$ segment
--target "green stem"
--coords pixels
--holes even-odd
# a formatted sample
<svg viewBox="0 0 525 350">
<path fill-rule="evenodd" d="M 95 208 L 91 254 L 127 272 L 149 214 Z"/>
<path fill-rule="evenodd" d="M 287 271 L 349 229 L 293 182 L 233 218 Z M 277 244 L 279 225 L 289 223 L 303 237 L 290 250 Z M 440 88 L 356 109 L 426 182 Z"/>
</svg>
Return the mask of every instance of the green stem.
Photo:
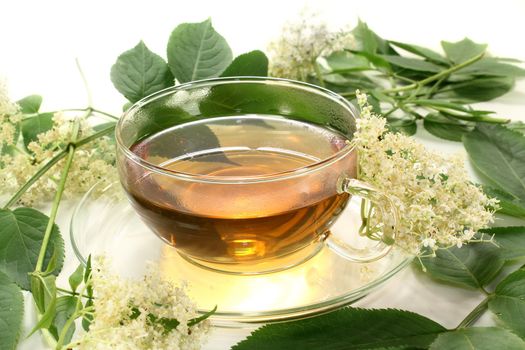
<svg viewBox="0 0 525 350">
<path fill-rule="evenodd" d="M 63 150 L 54 156 L 28 180 L 21 186 L 4 206 L 3 209 L 7 209 L 16 203 L 25 192 L 43 175 L 52 167 L 63 158 L 67 155 L 67 150 Z"/>
<path fill-rule="evenodd" d="M 479 305 L 474 308 L 456 328 L 456 329 L 465 328 L 469 326 L 478 320 L 481 315 L 486 311 L 488 307 L 488 303 L 490 299 L 490 296 L 487 296 Z"/>
<path fill-rule="evenodd" d="M 438 80 L 451 74 L 472 64 L 481 59 L 484 55 L 484 53 L 481 53 L 464 62 L 442 71 L 436 74 L 424 79 L 412 84 L 396 88 L 383 90 L 382 93 L 402 92 L 411 90 L 428 84 L 434 81 Z"/>
<path fill-rule="evenodd" d="M 55 339 L 48 329 L 41 328 L 40 331 L 45 341 L 50 348 L 56 348 L 57 344 L 56 340 Z"/>
<path fill-rule="evenodd" d="M 434 84 L 425 94 L 426 98 L 431 98 L 435 93 L 443 81 L 448 77 L 444 76 L 437 80 Z"/>
<path fill-rule="evenodd" d="M 106 112 L 93 108 L 92 107 L 92 111 L 95 113 L 103 115 L 115 120 L 116 120 L 120 119 L 118 117 Z"/>
<path fill-rule="evenodd" d="M 388 111 L 383 114 L 383 117 L 386 118 L 386 117 L 399 109 L 399 106 L 396 106 L 392 108 Z"/>
<path fill-rule="evenodd" d="M 81 302 L 81 298 L 77 298 L 76 304 L 75 306 L 75 310 L 72 315 L 68 318 L 63 327 L 59 335 L 58 341 L 56 345 L 56 349 L 61 349 L 63 344 L 64 344 L 65 338 L 66 335 L 69 329 L 75 320 L 79 315 L 79 312 L 81 312 L 81 308 L 82 304 Z M 83 294 L 84 292 L 91 283 L 90 279 L 83 287 L 81 291 L 80 290 L 80 294 Z"/>
<path fill-rule="evenodd" d="M 425 107 L 433 109 L 439 112 L 445 113 L 449 116 L 461 120 L 473 122 L 479 122 L 494 123 L 505 124 L 510 122 L 510 119 L 506 119 L 502 118 L 494 117 L 479 115 L 477 116 L 469 114 L 465 114 L 459 113 L 449 109 L 436 106 L 428 105 L 424 105 Z M 414 104 L 419 105 L 415 101 Z"/>
<path fill-rule="evenodd" d="M 320 86 L 325 87 L 326 87 L 323 76 L 318 63 L 315 60 L 314 63 L 313 63 L 316 76 L 319 82 Z"/>
<path fill-rule="evenodd" d="M 110 133 L 115 130 L 115 125 L 111 125 L 93 134 L 82 139 L 77 142 L 72 143 L 75 147 L 76 148 L 80 147 L 92 141 L 97 139 Z"/>
<path fill-rule="evenodd" d="M 67 178 L 74 156 L 76 147 L 73 143 L 75 142 L 79 132 L 80 119 L 76 119 L 72 131 L 71 142 L 67 148 L 68 153 L 64 167 L 62 171 L 61 177 L 52 205 L 48 223 L 44 235 L 37 262 L 35 269 L 35 272 L 41 272 L 43 265 L 45 255 L 55 220 L 58 212 L 58 208 L 64 191 Z M 91 113 L 91 109 L 89 107 L 83 117 L 87 117 Z"/>
<path fill-rule="evenodd" d="M 16 203 L 27 190 L 42 176 L 52 167 L 68 154 L 68 147 L 58 153 L 52 158 L 18 189 L 17 191 L 4 206 L 3 209 L 7 209 Z M 86 144 L 92 141 L 108 134 L 114 130 L 115 126 L 113 125 L 105 128 L 99 131 L 76 142 L 70 144 L 77 148 Z"/>
<path fill-rule="evenodd" d="M 56 289 L 61 292 L 65 294 L 67 294 L 71 296 L 80 296 L 87 299 L 93 299 L 93 297 L 90 297 L 84 294 L 81 294 L 77 292 L 72 291 L 58 287 Z"/>
<path fill-rule="evenodd" d="M 354 92 L 342 92 L 338 94 L 342 96 L 345 97 L 353 97 L 357 94 Z"/>
<path fill-rule="evenodd" d="M 86 77 L 82 69 L 78 58 L 75 59 L 75 60 L 77 68 L 81 77 L 87 96 L 88 107 L 90 110 L 93 103 L 92 102 L 92 96 L 91 91 L 88 84 Z"/>
</svg>

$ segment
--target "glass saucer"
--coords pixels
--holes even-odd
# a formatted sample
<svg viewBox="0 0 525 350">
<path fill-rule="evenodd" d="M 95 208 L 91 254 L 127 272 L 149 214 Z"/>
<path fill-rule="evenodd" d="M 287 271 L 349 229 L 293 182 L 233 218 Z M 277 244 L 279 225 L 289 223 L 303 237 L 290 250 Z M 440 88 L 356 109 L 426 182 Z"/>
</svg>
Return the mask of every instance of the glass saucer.
<svg viewBox="0 0 525 350">
<path fill-rule="evenodd" d="M 396 250 L 391 251 L 388 255 L 372 263 L 357 263 L 346 260 L 325 247 L 311 259 L 297 266 L 278 272 L 251 276 L 226 274 L 201 268 L 189 262 L 179 255 L 174 248 L 165 244 L 151 232 L 132 208 L 122 192 L 119 183 L 104 187 L 101 183 L 96 185 L 86 193 L 74 211 L 70 227 L 71 240 L 75 254 L 81 262 L 85 263 L 88 255 L 106 254 L 111 257 L 113 265 L 117 272 L 128 278 L 137 278 L 144 274 L 147 261 L 159 261 L 161 274 L 176 284 L 187 283 L 187 291 L 202 313 L 217 305 L 217 311 L 212 317 L 212 323 L 217 326 L 234 327 L 245 327 L 251 323 L 263 323 L 303 318 L 326 312 L 352 303 L 365 296 L 408 265 L 412 260 Z M 352 236 L 348 232 L 356 232 L 356 226 L 360 222 L 358 201 L 351 201 L 332 229 L 332 233 L 339 237 Z"/>
</svg>

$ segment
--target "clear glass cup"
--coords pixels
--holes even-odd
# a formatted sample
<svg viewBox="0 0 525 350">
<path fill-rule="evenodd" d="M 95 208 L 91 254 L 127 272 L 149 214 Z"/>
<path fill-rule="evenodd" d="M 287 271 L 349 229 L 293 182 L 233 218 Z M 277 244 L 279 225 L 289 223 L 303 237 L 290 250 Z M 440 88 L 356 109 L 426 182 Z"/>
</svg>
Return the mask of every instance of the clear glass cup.
<svg viewBox="0 0 525 350">
<path fill-rule="evenodd" d="M 349 260 L 363 262 L 379 259 L 389 252 L 396 235 L 397 212 L 387 195 L 356 179 L 358 171 L 357 152 L 352 141 L 356 126 L 357 112 L 347 100 L 328 90 L 301 82 L 269 78 L 240 77 L 211 79 L 184 84 L 158 92 L 134 104 L 119 121 L 116 131 L 118 168 L 121 182 L 133 207 L 149 227 L 188 261 L 206 268 L 234 274 L 257 274 L 277 271 L 300 264 L 317 254 L 324 245 Z M 329 230 L 352 196 L 362 197 L 362 223 L 359 232 L 348 233 L 365 235 L 371 239 L 365 247 L 354 247 L 342 239 L 331 236 Z"/>
</svg>

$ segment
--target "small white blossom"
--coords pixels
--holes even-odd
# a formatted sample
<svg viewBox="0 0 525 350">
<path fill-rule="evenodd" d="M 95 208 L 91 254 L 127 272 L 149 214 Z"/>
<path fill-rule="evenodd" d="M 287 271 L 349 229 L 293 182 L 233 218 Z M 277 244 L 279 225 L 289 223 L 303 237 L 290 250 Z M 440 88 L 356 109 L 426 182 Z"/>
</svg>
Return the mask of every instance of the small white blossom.
<svg viewBox="0 0 525 350">
<path fill-rule="evenodd" d="M 93 350 L 119 349 L 126 350 L 175 350 L 179 349 L 190 350 L 199 349 L 202 345 L 210 326 L 208 319 L 190 327 L 187 321 L 199 317 L 195 306 L 186 294 L 183 287 L 177 287 L 160 277 L 158 266 L 150 265 L 147 273 L 142 280 L 131 280 L 125 279 L 112 272 L 107 259 L 103 257 L 97 257 L 94 261 L 92 282 L 95 293 L 94 306 L 94 319 L 90 326 L 90 330 L 76 343 L 80 349 Z M 176 319 L 179 323 L 175 328 L 168 331 L 158 322 L 151 321 L 152 318 L 159 319 L 163 318 Z"/>
<path fill-rule="evenodd" d="M 471 240 L 478 230 L 485 227 L 494 220 L 493 214 L 497 206 L 497 200 L 488 198 L 477 185 L 472 184 L 464 167 L 464 159 L 460 156 L 447 157 L 428 150 L 413 138 L 399 133 L 388 132 L 385 125 L 386 119 L 372 113 L 364 95 L 357 91 L 357 99 L 362 112 L 357 124 L 355 139 L 359 154 L 359 177 L 391 196 L 393 202 L 399 211 L 398 233 L 395 244 L 412 254 L 420 254 L 423 247 L 434 250 L 454 246 L 460 247 Z M 378 211 L 378 222 L 382 220 Z"/>
<path fill-rule="evenodd" d="M 275 41 L 271 42 L 267 49 L 270 56 L 270 75 L 283 78 L 298 79 L 305 81 L 310 74 L 314 72 L 317 59 L 322 56 L 326 56 L 334 52 L 342 50 L 351 46 L 354 41 L 352 34 L 347 31 L 334 31 L 330 30 L 326 23 L 319 20 L 315 14 L 305 10 L 301 15 L 301 20 L 297 22 L 288 22 L 283 26 L 281 36 Z"/>
<path fill-rule="evenodd" d="M 0 151 L 5 147 L 10 147 L 12 152 L 0 152 L 0 194 L 10 195 L 20 188 L 28 179 L 55 155 L 70 143 L 73 121 L 79 116 L 67 116 L 60 112 L 53 115 L 53 128 L 37 135 L 38 140 L 30 142 L 27 146 L 27 152 L 21 141 L 15 139 L 15 130 L 22 119 L 19 106 L 9 100 L 5 86 L 0 83 Z M 65 197 L 84 193 L 95 183 L 101 181 L 109 185 L 117 180 L 117 173 L 114 166 L 115 158 L 114 146 L 106 136 L 82 147 L 76 151 L 66 184 Z M 50 199 L 55 194 L 65 160 L 60 161 L 35 183 L 29 189 L 22 197 L 18 204 L 33 206 Z M 87 136 L 94 132 L 91 125 L 83 118 L 80 122 L 79 138 Z M 107 186 L 98 186 L 102 188 Z"/>
</svg>

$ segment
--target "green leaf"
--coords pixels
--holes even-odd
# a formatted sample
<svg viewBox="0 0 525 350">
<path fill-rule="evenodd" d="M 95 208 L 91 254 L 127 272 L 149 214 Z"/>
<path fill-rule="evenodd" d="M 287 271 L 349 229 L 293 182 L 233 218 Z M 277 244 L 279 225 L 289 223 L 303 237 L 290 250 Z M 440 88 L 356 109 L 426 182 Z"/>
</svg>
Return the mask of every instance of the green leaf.
<svg viewBox="0 0 525 350">
<path fill-rule="evenodd" d="M 48 329 L 51 325 L 55 314 L 57 301 L 56 280 L 56 276 L 52 275 L 43 277 L 37 274 L 38 275 L 32 275 L 31 284 L 31 290 L 33 298 L 41 316 L 38 322 L 29 333 L 28 337 L 40 329 Z"/>
<path fill-rule="evenodd" d="M 48 292 L 51 290 L 52 286 L 50 288 L 45 285 L 49 282 L 52 278 L 47 279 L 38 273 L 30 273 L 31 286 L 30 291 L 31 291 L 34 301 L 39 313 L 43 314 L 45 311 L 47 305 L 51 299 L 51 294 Z"/>
<path fill-rule="evenodd" d="M 50 333 L 58 340 L 60 334 L 64 326 L 67 321 L 76 311 L 76 306 L 78 298 L 73 296 L 64 296 L 57 298 L 55 313 L 51 326 L 49 328 Z M 75 331 L 75 323 L 73 322 L 68 329 L 65 336 L 64 340 L 64 344 L 68 344 L 70 342 Z"/>
<path fill-rule="evenodd" d="M 357 73 L 345 73 L 339 74 L 336 73 L 332 74 L 326 74 L 324 77 L 326 87 L 335 92 L 350 92 L 354 93 L 356 89 L 365 90 L 370 90 L 376 88 L 377 84 L 365 75 Z M 319 85 L 318 81 L 309 82 L 314 84 Z"/>
<path fill-rule="evenodd" d="M 42 102 L 42 97 L 38 95 L 29 95 L 16 102 L 20 107 L 23 114 L 31 114 L 38 113 L 39 110 Z"/>
<path fill-rule="evenodd" d="M 474 130 L 468 133 L 463 136 L 463 143 L 475 167 L 495 184 L 502 189 L 520 199 L 525 201 L 525 136 L 518 132 L 509 129 L 499 125 L 487 124 L 478 124 Z"/>
<path fill-rule="evenodd" d="M 434 113 L 425 116 L 423 124 L 424 128 L 430 133 L 435 136 L 447 140 L 461 142 L 463 134 L 472 130 L 475 126 L 471 123 L 463 122 L 457 119 L 451 118 L 439 113 Z"/>
<path fill-rule="evenodd" d="M 86 284 L 91 280 L 92 276 L 92 265 L 91 254 L 89 254 L 84 272 L 83 280 Z M 93 288 L 92 284 L 88 284 L 86 288 L 86 292 L 88 297 L 91 298 L 93 297 Z"/>
<path fill-rule="evenodd" d="M 99 124 L 93 126 L 93 131 L 96 132 L 100 131 L 109 127 L 109 126 L 113 126 L 117 123 L 115 122 L 107 122 Z M 106 137 L 110 140 L 107 140 L 112 143 L 115 143 L 115 133 L 111 133 L 104 136 Z"/>
<path fill-rule="evenodd" d="M 415 134 L 417 130 L 416 118 L 401 118 L 389 116 L 387 119 L 387 128 L 391 131 L 396 132 L 400 132 L 406 135 L 411 136 Z"/>
<path fill-rule="evenodd" d="M 68 280 L 70 286 L 73 292 L 77 292 L 76 291 L 78 287 L 82 282 L 83 281 L 84 267 L 81 263 L 79 265 L 75 271 L 71 274 Z"/>
<path fill-rule="evenodd" d="M 442 41 L 441 44 L 444 50 L 446 55 L 453 63 L 458 64 L 463 62 L 480 54 L 486 50 L 487 46 L 486 44 L 478 44 L 467 38 L 464 38 L 463 40 L 456 42 L 452 42 Z"/>
<path fill-rule="evenodd" d="M 91 324 L 93 320 L 93 315 L 91 314 L 85 314 L 83 318 L 82 319 L 82 327 L 84 330 L 84 331 L 88 332 Z M 93 306 L 93 299 L 88 299 L 85 305 L 85 309 L 86 308 Z"/>
<path fill-rule="evenodd" d="M 219 76 L 228 66 L 232 60 L 232 52 L 225 39 L 213 29 L 210 18 L 200 23 L 186 23 L 178 25 L 170 36 L 167 49 L 168 64 L 175 78 L 181 83 Z"/>
<path fill-rule="evenodd" d="M 434 278 L 439 280 L 458 285 L 476 288 L 480 288 L 493 280 L 504 265 L 504 261 L 497 246 L 490 243 L 482 243 L 473 243 L 466 245 L 461 248 L 453 247 L 446 249 L 436 250 L 436 257 L 425 257 L 421 258 L 421 262 L 429 275 Z"/>
<path fill-rule="evenodd" d="M 233 61 L 220 76 L 222 77 L 245 76 L 268 76 L 268 59 L 263 52 L 258 50 L 255 50 L 250 52 L 240 55 L 233 60 Z"/>
<path fill-rule="evenodd" d="M 439 91 L 435 96 L 439 98 L 448 98 L 453 99 L 457 97 L 466 102 L 487 101 L 494 99 L 503 95 L 510 91 L 513 88 L 515 81 L 512 77 L 478 77 L 473 79 L 451 84 L 447 87 L 448 92 L 443 93 Z"/>
<path fill-rule="evenodd" d="M 525 349 L 525 342 L 514 334 L 504 329 L 493 327 L 476 327 L 472 328 L 467 328 L 459 329 L 444 333 L 438 336 L 436 340 L 432 344 L 429 349 L 434 350 L 493 350 L 497 349 L 514 350 L 521 350 Z"/>
<path fill-rule="evenodd" d="M 381 54 L 396 54 L 395 50 L 391 47 L 387 41 L 380 37 L 374 32 L 369 28 L 367 24 L 359 19 L 357 25 L 351 32 L 353 35 L 357 46 L 356 50 L 364 52 L 370 54 L 380 53 Z"/>
<path fill-rule="evenodd" d="M 38 134 L 43 133 L 53 128 L 53 113 L 43 113 L 37 115 L 33 117 L 27 118 L 22 121 L 22 133 L 24 144 L 27 147 L 30 142 L 34 141 L 38 141 Z"/>
<path fill-rule="evenodd" d="M 232 350 L 241 350 L 248 349 L 252 350 L 327 349 L 379 349 L 395 347 L 427 348 L 439 333 L 447 331 L 444 327 L 429 319 L 411 312 L 390 309 L 374 310 L 351 308 L 346 308 L 323 315 L 298 321 L 266 325 L 256 330 L 246 339 L 234 346 Z"/>
<path fill-rule="evenodd" d="M 442 71 L 444 68 L 433 63 L 419 59 L 415 58 L 411 58 L 393 55 L 381 55 L 384 59 L 393 65 L 399 67 L 416 71 L 436 73 Z"/>
<path fill-rule="evenodd" d="M 176 328 L 180 323 L 177 319 L 173 318 L 158 318 L 156 315 L 149 313 L 146 317 L 148 323 L 152 325 L 158 325 L 162 327 L 163 329 L 163 334 L 165 335 L 167 334 Z"/>
<path fill-rule="evenodd" d="M 53 252 L 51 257 L 47 265 L 46 266 L 45 270 L 42 275 L 45 276 L 52 274 L 56 269 L 57 268 L 59 251 L 58 249 L 53 249 Z"/>
<path fill-rule="evenodd" d="M 92 271 L 92 265 L 91 254 L 89 254 L 84 272 L 83 279 L 84 283 L 86 283 L 91 279 Z"/>
<path fill-rule="evenodd" d="M 500 59 L 491 57 L 485 57 L 474 63 L 456 72 L 455 74 L 460 74 L 481 75 L 485 76 L 489 75 L 498 76 L 521 77 L 525 76 L 525 69 L 518 66 L 502 62 Z"/>
<path fill-rule="evenodd" d="M 168 87 L 174 85 L 174 79 L 165 61 L 158 55 L 149 50 L 142 40 L 135 47 L 121 54 L 111 69 L 111 80 L 116 89 L 130 101 L 135 102 L 151 94 Z"/>
<path fill-rule="evenodd" d="M 487 185 L 483 185 L 483 189 L 486 194 L 491 197 L 499 199 L 499 206 L 498 213 L 504 214 L 520 218 L 525 218 L 525 200 L 521 200 L 518 198 L 501 189 L 493 187 Z"/>
<path fill-rule="evenodd" d="M 407 51 L 414 54 L 427 59 L 434 62 L 446 65 L 450 65 L 449 61 L 444 57 L 440 54 L 434 51 L 427 48 L 416 45 L 410 44 L 389 40 L 389 43 Z"/>
<path fill-rule="evenodd" d="M 20 336 L 24 312 L 24 302 L 22 293 L 19 287 L 10 280 L 8 276 L 1 272 L 0 273 L 0 343 L 3 350 L 15 350 Z"/>
<path fill-rule="evenodd" d="M 4 209 L 0 209 L 0 271 L 4 272 L 15 282 L 25 290 L 30 290 L 30 281 L 28 273 L 34 271 L 38 257 L 44 234 L 49 218 L 41 212 L 31 208 L 18 208 L 12 211 Z M 54 225 L 44 260 L 44 266 L 48 265 L 54 250 L 57 250 L 57 267 L 54 272 L 57 276 L 62 267 L 64 256 L 64 243 L 59 231 L 58 226 Z"/>
<path fill-rule="evenodd" d="M 515 121 L 505 125 L 505 127 L 509 128 L 509 129 L 517 131 L 525 135 L 525 123 L 520 121 Z"/>
<path fill-rule="evenodd" d="M 369 62 L 365 57 L 353 54 L 347 51 L 339 51 L 333 53 L 325 58 L 326 63 L 330 70 L 329 73 L 342 73 L 369 70 L 371 69 Z"/>
<path fill-rule="evenodd" d="M 525 338 L 525 269 L 521 269 L 512 273 L 499 283 L 495 290 L 495 294 L 489 301 L 489 308 L 503 323 L 507 327 L 520 337 Z"/>
<path fill-rule="evenodd" d="M 494 236 L 495 241 L 499 247 L 499 253 L 503 259 L 508 261 L 518 259 L 525 258 L 525 226 L 511 226 L 509 227 L 494 227 L 480 230 L 479 232 L 484 235 L 480 238 L 487 240 Z"/>
</svg>

